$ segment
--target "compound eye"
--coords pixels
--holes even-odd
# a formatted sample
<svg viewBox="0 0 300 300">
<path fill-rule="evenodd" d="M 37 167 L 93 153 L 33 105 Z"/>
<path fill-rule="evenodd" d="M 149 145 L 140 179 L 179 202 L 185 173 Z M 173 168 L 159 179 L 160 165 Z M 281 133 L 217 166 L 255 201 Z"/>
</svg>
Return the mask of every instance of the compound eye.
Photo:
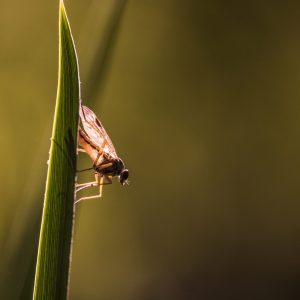
<svg viewBox="0 0 300 300">
<path fill-rule="evenodd" d="M 120 182 L 123 186 L 124 185 L 129 176 L 129 171 L 126 169 L 122 171 L 120 175 Z"/>
</svg>

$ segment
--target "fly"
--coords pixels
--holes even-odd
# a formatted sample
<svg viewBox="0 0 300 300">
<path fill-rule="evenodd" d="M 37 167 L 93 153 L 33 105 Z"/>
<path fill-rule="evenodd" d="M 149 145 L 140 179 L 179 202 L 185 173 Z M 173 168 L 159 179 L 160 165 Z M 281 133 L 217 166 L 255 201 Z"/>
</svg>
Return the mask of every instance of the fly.
<svg viewBox="0 0 300 300">
<path fill-rule="evenodd" d="M 94 169 L 95 173 L 95 181 L 76 185 L 76 192 L 89 187 L 99 186 L 99 194 L 92 196 L 79 198 L 75 203 L 84 200 L 98 198 L 102 196 L 103 184 L 112 184 L 112 177 L 118 176 L 121 185 L 125 185 L 129 176 L 129 172 L 125 167 L 124 163 L 118 156 L 111 140 L 101 123 L 93 111 L 86 106 L 82 105 L 80 107 L 80 120 L 83 127 L 79 126 L 78 135 L 78 143 L 80 147 L 78 151 L 87 153 L 93 162 L 93 167 L 85 170 L 89 170 Z"/>
</svg>

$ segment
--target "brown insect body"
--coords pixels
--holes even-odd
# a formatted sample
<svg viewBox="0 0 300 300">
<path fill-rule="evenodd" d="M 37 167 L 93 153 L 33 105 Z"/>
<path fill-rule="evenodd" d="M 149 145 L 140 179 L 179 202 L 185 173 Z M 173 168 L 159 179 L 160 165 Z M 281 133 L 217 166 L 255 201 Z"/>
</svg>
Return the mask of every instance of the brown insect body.
<svg viewBox="0 0 300 300">
<path fill-rule="evenodd" d="M 80 111 L 80 115 L 83 128 L 79 128 L 79 132 L 78 141 L 79 145 L 81 146 L 94 162 L 93 167 L 96 173 L 100 176 L 104 176 L 107 178 L 117 176 L 119 176 L 119 180 L 122 185 L 124 185 L 128 179 L 129 173 L 125 166 L 123 162 L 117 155 L 114 147 L 109 137 L 101 123 L 93 112 L 87 107 L 82 105 Z"/>
</svg>

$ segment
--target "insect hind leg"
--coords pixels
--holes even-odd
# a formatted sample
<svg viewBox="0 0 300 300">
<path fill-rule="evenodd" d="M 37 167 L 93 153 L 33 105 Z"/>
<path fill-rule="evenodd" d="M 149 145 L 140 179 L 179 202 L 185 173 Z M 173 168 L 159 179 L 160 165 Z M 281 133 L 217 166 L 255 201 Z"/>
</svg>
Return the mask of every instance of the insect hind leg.
<svg viewBox="0 0 300 300">
<path fill-rule="evenodd" d="M 95 174 L 96 181 L 82 184 L 77 185 L 77 188 L 79 185 L 79 189 L 76 190 L 76 192 L 86 188 L 88 187 L 92 187 L 99 186 L 99 194 L 92 196 L 82 197 L 75 201 L 75 205 L 76 204 L 81 201 L 86 200 L 100 198 L 102 197 L 103 185 L 110 184 L 112 183 L 110 176 L 105 176 L 107 175 L 101 176 L 100 176 L 97 174 Z M 104 182 L 104 178 L 108 179 L 107 180 L 107 182 Z"/>
</svg>

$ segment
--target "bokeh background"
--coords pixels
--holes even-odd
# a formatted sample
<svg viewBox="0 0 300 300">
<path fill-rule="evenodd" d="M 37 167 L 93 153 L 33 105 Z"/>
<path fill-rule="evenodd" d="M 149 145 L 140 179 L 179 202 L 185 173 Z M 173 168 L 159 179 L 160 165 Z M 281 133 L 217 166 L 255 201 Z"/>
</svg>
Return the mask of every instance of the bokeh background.
<svg viewBox="0 0 300 300">
<path fill-rule="evenodd" d="M 300 299 L 300 223 L 299 218 L 300 202 L 300 1 L 142 0 L 117 1 L 113 0 L 65 0 L 66 7 L 78 52 L 81 75 L 83 101 L 95 111 L 108 131 L 120 156 L 130 170 L 130 186 L 122 187 L 116 182 L 106 188 L 102 199 L 83 202 L 77 206 L 73 247 L 70 293 L 70 299 L 142 300 L 163 299 Z M 0 176 L 1 198 L 0 221 L 0 291 L 2 299 L 31 299 L 35 262 L 56 93 L 58 61 L 58 1 L 0 2 L 0 81 L 1 171 Z M 90 166 L 88 158 L 80 157 L 79 166 Z M 93 174 L 80 175 L 79 181 L 89 180 Z"/>
</svg>

